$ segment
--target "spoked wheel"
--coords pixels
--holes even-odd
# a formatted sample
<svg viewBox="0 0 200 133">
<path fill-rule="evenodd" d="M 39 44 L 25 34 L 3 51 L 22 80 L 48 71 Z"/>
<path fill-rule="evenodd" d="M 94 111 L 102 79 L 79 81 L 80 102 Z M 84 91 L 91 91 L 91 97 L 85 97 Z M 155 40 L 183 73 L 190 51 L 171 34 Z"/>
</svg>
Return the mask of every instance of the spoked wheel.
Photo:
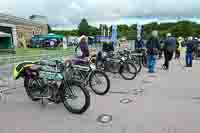
<svg viewBox="0 0 200 133">
<path fill-rule="evenodd" d="M 124 62 L 121 67 L 120 70 L 120 72 L 119 72 L 122 77 L 126 80 L 133 80 L 137 75 L 137 69 L 135 65 L 133 63 L 129 62 Z"/>
<path fill-rule="evenodd" d="M 37 101 L 41 99 L 37 98 L 33 98 L 36 96 L 34 95 L 39 95 L 40 91 L 38 88 L 39 87 L 38 83 L 36 79 L 28 78 L 25 77 L 24 81 L 24 85 L 26 92 L 28 96 L 32 101 Z"/>
<path fill-rule="evenodd" d="M 94 71 L 91 75 L 89 81 L 90 88 L 98 95 L 104 95 L 109 91 L 110 87 L 110 81 L 108 77 L 105 73 L 106 72 L 98 71 Z"/>
<path fill-rule="evenodd" d="M 137 73 L 140 73 L 142 69 L 142 65 L 139 60 L 140 59 L 134 58 L 131 62 L 134 64 L 137 70 Z"/>
<path fill-rule="evenodd" d="M 66 109 L 70 112 L 76 114 L 81 114 L 83 113 L 89 108 L 90 104 L 90 96 L 89 91 L 85 88 L 84 88 L 80 85 L 77 84 L 77 85 L 74 84 L 69 87 L 71 88 L 63 88 L 63 95 L 62 93 L 63 99 L 63 103 Z"/>
</svg>

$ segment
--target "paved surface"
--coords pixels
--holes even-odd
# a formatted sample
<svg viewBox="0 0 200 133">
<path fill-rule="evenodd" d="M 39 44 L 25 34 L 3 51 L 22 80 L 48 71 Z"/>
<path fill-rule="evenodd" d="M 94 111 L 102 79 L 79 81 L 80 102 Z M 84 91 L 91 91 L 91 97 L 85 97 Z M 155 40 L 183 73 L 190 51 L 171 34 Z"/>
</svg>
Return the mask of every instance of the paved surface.
<svg viewBox="0 0 200 133">
<path fill-rule="evenodd" d="M 38 103 L 34 103 L 29 100 L 26 95 L 23 87 L 18 86 L 16 90 L 12 90 L 0 104 L 0 133 L 200 133 L 200 119 L 199 115 L 200 111 L 200 90 L 199 83 L 200 65 L 197 61 L 192 68 L 183 68 L 183 61 L 174 61 L 171 62 L 171 67 L 168 72 L 160 69 L 160 61 L 158 64 L 157 73 L 152 75 L 148 74 L 144 68 L 135 80 L 131 81 L 124 81 L 117 75 L 112 78 L 112 87 L 110 93 L 105 96 L 97 96 L 91 93 L 91 105 L 88 111 L 82 115 L 72 115 L 64 108 L 62 104 L 58 105 L 49 105 L 45 108 L 42 108 Z M 98 116 L 102 114 L 107 114 L 112 115 L 112 120 L 110 123 L 102 124 L 97 121 Z M 130 99 L 132 102 L 125 104 L 120 103 L 120 100 L 125 98 Z"/>
</svg>

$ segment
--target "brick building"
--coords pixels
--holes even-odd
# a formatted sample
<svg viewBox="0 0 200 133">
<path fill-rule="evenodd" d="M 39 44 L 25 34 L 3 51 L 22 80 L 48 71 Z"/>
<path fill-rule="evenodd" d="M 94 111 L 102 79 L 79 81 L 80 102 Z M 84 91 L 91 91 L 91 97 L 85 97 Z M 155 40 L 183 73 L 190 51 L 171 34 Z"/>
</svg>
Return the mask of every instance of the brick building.
<svg viewBox="0 0 200 133">
<path fill-rule="evenodd" d="M 15 47 L 27 47 L 30 43 L 30 41 L 33 35 L 43 35 L 48 34 L 47 18 L 44 16 L 33 15 L 28 19 L 26 19 L 10 15 L 0 13 L 0 32 L 8 33 L 12 35 L 12 40 L 14 44 Z"/>
</svg>

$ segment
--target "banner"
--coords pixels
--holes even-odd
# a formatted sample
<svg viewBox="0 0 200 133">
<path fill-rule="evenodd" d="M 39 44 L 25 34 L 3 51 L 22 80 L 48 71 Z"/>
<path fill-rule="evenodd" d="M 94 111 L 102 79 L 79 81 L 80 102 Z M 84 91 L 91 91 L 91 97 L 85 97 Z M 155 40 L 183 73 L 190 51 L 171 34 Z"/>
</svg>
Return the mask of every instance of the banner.
<svg viewBox="0 0 200 133">
<path fill-rule="evenodd" d="M 117 43 L 117 26 L 116 25 L 112 25 L 112 34 L 111 39 L 114 43 L 115 47 Z"/>
<path fill-rule="evenodd" d="M 141 37 L 142 39 L 142 35 L 144 31 L 144 25 L 141 25 L 137 24 L 137 37 Z"/>
</svg>

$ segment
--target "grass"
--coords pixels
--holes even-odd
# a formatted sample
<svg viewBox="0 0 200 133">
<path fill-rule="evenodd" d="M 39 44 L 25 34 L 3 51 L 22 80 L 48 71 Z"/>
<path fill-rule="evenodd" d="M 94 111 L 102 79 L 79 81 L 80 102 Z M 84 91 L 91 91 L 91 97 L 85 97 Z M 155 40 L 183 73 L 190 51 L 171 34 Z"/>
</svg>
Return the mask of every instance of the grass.
<svg viewBox="0 0 200 133">
<path fill-rule="evenodd" d="M 61 48 L 48 49 L 34 48 L 25 48 L 27 49 L 21 48 L 17 48 L 16 50 L 16 54 L 9 54 L 3 53 L 5 54 L 0 54 L 0 65 L 9 64 L 14 62 L 18 62 L 26 60 L 31 61 L 39 59 L 42 55 L 46 54 L 44 55 L 51 55 L 52 59 L 53 58 L 57 55 L 68 56 L 73 54 L 74 50 L 73 48 L 69 48 L 65 49 Z M 16 58 L 12 60 L 12 59 L 10 60 L 5 59 L 8 57 L 12 57 L 16 56 Z M 33 57 L 36 56 L 38 57 Z M 1 58 L 4 57 L 6 58 Z M 53 55 L 55 56 L 52 56 Z"/>
</svg>

